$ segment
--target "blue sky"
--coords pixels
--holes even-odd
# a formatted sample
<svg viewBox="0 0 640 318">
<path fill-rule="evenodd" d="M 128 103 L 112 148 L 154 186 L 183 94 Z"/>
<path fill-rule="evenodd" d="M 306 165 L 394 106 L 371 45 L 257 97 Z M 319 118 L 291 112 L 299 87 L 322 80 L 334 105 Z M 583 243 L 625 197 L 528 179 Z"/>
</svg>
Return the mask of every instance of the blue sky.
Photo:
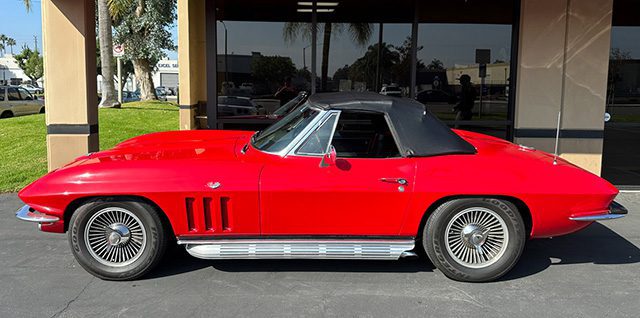
<svg viewBox="0 0 640 318">
<path fill-rule="evenodd" d="M 24 44 L 26 44 L 33 49 L 34 43 L 34 35 L 38 37 L 38 47 L 42 48 L 41 35 L 41 13 L 39 0 L 33 0 L 33 5 L 31 13 L 27 13 L 22 0 L 2 0 L 2 8 L 0 11 L 0 33 L 15 39 L 18 45 L 14 49 L 15 53 L 19 52 Z"/>
</svg>

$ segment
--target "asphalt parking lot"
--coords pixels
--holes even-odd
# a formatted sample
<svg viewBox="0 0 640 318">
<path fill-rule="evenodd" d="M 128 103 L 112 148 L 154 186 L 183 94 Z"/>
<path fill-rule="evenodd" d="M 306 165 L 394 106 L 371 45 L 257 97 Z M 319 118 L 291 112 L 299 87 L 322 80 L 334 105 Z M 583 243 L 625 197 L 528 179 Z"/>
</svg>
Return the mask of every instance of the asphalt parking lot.
<svg viewBox="0 0 640 318">
<path fill-rule="evenodd" d="M 581 232 L 560 238 L 530 241 L 517 267 L 499 282 L 480 284 L 459 283 L 449 280 L 425 260 L 375 261 L 315 261 L 287 260 L 205 261 L 192 258 L 184 253 L 176 253 L 149 276 L 134 282 L 109 282 L 100 280 L 85 272 L 75 261 L 69 250 L 66 236 L 39 232 L 35 225 L 17 221 L 13 212 L 23 204 L 12 194 L 0 194 L 0 317 L 250 317 L 325 317 L 466 317 L 637 317 L 640 310 L 640 194 L 621 194 L 618 200 L 629 209 L 630 215 L 623 219 L 593 225 Z"/>
</svg>

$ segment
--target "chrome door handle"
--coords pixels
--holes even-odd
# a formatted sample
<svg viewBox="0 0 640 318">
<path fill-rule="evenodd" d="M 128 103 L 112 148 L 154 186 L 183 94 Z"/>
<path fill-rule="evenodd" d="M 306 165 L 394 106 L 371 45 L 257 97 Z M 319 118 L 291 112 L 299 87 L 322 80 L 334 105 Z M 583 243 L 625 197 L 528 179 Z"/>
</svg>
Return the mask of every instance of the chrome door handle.
<svg viewBox="0 0 640 318">
<path fill-rule="evenodd" d="M 381 178 L 380 180 L 381 182 L 392 183 L 397 183 L 401 185 L 407 185 L 408 183 L 409 182 L 405 179 L 401 178 Z"/>
</svg>

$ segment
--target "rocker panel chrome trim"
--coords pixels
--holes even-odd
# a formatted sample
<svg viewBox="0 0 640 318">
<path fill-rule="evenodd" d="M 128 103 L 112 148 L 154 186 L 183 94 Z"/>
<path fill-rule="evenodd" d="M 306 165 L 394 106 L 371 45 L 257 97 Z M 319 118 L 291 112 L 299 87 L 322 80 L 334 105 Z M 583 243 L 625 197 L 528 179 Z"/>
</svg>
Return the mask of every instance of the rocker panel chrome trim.
<svg viewBox="0 0 640 318">
<path fill-rule="evenodd" d="M 415 240 L 355 240 L 345 239 L 323 240 L 292 240 L 270 239 L 252 240 L 234 239 L 232 240 L 199 240 L 195 241 L 187 240 L 181 240 L 177 243 L 185 245 L 187 252 L 195 257 L 205 259 L 359 259 L 392 260 L 398 259 L 406 252 L 413 250 L 415 246 Z"/>
</svg>

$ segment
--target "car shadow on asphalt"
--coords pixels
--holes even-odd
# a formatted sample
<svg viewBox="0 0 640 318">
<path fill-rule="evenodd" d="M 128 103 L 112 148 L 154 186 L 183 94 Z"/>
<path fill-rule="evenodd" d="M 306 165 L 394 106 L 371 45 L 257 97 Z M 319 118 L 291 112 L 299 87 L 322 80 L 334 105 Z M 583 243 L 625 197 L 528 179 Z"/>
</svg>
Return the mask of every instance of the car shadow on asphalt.
<svg viewBox="0 0 640 318">
<path fill-rule="evenodd" d="M 569 235 L 553 238 L 532 240 L 528 242 L 521 258 L 516 266 L 500 280 L 504 281 L 516 279 L 533 275 L 543 271 L 553 265 L 590 264 L 603 265 L 631 264 L 640 262 L 640 249 L 636 246 L 604 225 L 596 222 L 583 230 Z"/>
<path fill-rule="evenodd" d="M 580 232 L 565 236 L 551 239 L 540 239 L 529 241 L 519 262 L 511 271 L 500 280 L 504 281 L 517 279 L 533 275 L 543 271 L 553 265 L 582 264 L 588 263 L 601 265 L 624 264 L 636 263 L 640 262 L 640 249 L 630 242 L 607 227 L 598 223 L 595 223 Z M 181 274 L 209 267 L 225 272 L 370 272 L 411 273 L 420 272 L 432 272 L 435 268 L 425 257 L 402 259 L 398 261 L 346 260 L 204 260 L 192 257 L 179 247 L 168 255 L 158 268 L 142 279 L 151 279 Z"/>
</svg>

